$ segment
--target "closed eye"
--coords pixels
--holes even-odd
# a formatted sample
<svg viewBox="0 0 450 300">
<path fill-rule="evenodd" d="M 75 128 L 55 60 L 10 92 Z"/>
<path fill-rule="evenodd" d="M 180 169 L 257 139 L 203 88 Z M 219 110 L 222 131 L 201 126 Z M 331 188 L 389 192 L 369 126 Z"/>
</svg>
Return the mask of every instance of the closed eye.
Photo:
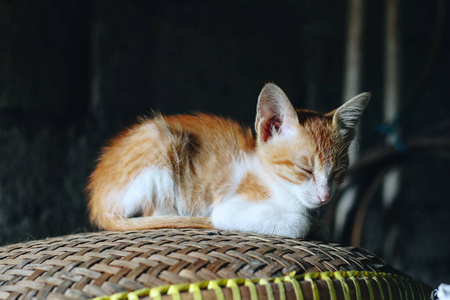
<svg viewBox="0 0 450 300">
<path fill-rule="evenodd" d="M 307 174 L 312 176 L 313 174 L 313 170 L 307 167 L 301 166 L 297 164 L 296 163 L 296 167 L 305 173 L 307 173 Z"/>
</svg>

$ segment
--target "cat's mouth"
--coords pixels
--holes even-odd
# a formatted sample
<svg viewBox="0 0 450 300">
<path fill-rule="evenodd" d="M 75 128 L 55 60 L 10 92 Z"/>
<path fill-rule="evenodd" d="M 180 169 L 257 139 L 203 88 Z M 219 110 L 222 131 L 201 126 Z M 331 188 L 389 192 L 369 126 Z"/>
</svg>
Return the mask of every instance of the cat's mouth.
<svg viewBox="0 0 450 300">
<path fill-rule="evenodd" d="M 318 200 L 314 200 L 310 198 L 309 199 L 307 198 L 302 201 L 305 206 L 309 209 L 316 209 L 328 203 L 328 200 L 327 202 L 323 202 L 317 199 Z"/>
</svg>

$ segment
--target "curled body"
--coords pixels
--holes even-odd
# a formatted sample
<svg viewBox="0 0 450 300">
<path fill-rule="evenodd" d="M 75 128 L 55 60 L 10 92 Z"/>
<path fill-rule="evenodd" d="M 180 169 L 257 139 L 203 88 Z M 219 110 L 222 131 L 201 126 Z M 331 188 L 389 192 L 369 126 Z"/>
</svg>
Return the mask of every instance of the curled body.
<svg viewBox="0 0 450 300">
<path fill-rule="evenodd" d="M 348 147 L 354 137 L 354 129 L 370 97 L 368 93 L 360 94 L 332 112 L 324 114 L 306 110 L 295 110 L 282 90 L 274 84 L 269 83 L 264 86 L 258 98 L 254 137 L 251 129 L 226 118 L 204 114 L 169 116 L 158 115 L 143 120 L 118 135 L 104 150 L 88 184 L 90 220 L 97 227 L 108 230 L 126 230 L 175 227 L 212 228 L 243 231 L 292 237 L 304 237 L 310 229 L 310 211 L 330 201 L 339 184 L 343 181 L 348 165 Z"/>
</svg>

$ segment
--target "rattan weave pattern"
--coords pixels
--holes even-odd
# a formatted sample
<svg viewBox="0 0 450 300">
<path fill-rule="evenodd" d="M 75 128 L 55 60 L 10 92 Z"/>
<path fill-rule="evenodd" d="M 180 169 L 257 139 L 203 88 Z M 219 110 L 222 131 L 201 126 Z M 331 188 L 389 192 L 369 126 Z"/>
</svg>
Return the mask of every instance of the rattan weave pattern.
<svg viewBox="0 0 450 300">
<path fill-rule="evenodd" d="M 265 278 L 283 276 L 293 271 L 298 273 L 313 272 L 359 270 L 382 272 L 393 272 L 383 261 L 367 251 L 358 248 L 344 247 L 336 244 L 276 237 L 229 231 L 186 229 L 166 229 L 141 231 L 85 233 L 0 247 L 0 299 L 44 298 L 55 299 L 75 298 L 82 299 L 120 292 L 169 284 L 189 283 L 220 278 Z"/>
</svg>

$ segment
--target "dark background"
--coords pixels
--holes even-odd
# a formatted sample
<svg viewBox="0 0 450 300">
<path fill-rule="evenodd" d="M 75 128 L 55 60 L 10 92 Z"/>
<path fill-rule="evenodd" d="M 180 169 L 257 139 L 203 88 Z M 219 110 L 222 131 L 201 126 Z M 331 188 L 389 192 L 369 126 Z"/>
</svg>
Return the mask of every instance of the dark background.
<svg viewBox="0 0 450 300">
<path fill-rule="evenodd" d="M 50 1 L 0 0 L 0 245 L 93 230 L 88 223 L 84 187 L 102 147 L 115 133 L 134 122 L 136 118 L 157 110 L 167 114 L 200 111 L 228 116 L 248 125 L 253 125 L 257 96 L 264 83 L 271 81 L 283 88 L 295 106 L 325 111 L 332 110 L 342 102 L 348 1 L 135 1 Z M 402 134 L 402 143 L 409 146 L 405 152 L 383 145 L 382 123 L 385 2 L 376 0 L 366 0 L 364 23 L 362 91 L 372 91 L 373 97 L 362 122 L 360 148 L 361 166 L 349 179 L 359 186 L 358 202 L 350 211 L 344 231 L 340 234 L 334 231 L 335 204 L 321 214 L 331 230 L 324 238 L 369 249 L 408 274 L 435 286 L 440 282 L 450 282 L 450 225 L 449 173 L 450 45 L 449 7 L 441 4 L 446 1 L 400 0 L 400 100 L 402 104 L 398 128 Z M 394 206 L 384 207 L 376 182 L 385 168 L 394 164 L 400 167 L 402 187 Z M 360 229 L 359 237 L 351 236 Z"/>
</svg>

